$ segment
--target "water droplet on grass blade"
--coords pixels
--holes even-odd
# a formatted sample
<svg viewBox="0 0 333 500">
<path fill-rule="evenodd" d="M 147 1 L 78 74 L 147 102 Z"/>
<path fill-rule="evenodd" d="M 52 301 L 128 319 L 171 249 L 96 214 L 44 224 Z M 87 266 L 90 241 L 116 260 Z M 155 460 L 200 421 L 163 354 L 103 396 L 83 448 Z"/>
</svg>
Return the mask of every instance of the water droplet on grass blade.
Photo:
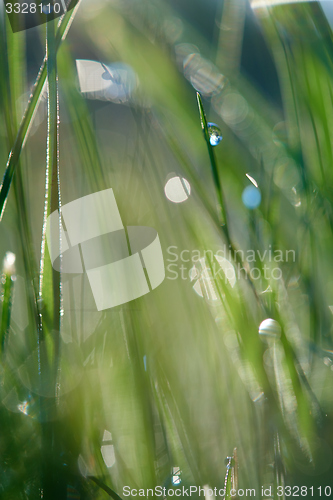
<svg viewBox="0 0 333 500">
<path fill-rule="evenodd" d="M 259 335 L 261 336 L 262 340 L 266 340 L 271 339 L 276 340 L 280 338 L 281 334 L 281 328 L 278 322 L 270 318 L 263 320 L 259 327 Z"/>
<path fill-rule="evenodd" d="M 39 296 L 41 297 L 38 297 L 37 302 L 39 311 L 42 311 L 44 307 L 44 302 L 43 297 Z"/>
<path fill-rule="evenodd" d="M 222 134 L 220 128 L 215 124 L 210 122 L 210 123 L 207 124 L 210 138 L 210 144 L 213 146 L 217 146 L 222 140 Z"/>
<path fill-rule="evenodd" d="M 224 462 L 226 467 L 229 468 L 233 467 L 235 464 L 234 458 L 232 457 L 226 457 L 226 458 Z"/>
<path fill-rule="evenodd" d="M 3 263 L 3 270 L 4 274 L 9 275 L 13 275 L 15 272 L 15 263 L 16 257 L 14 253 L 9 251 L 7 253 L 6 251 L 5 257 Z"/>
</svg>

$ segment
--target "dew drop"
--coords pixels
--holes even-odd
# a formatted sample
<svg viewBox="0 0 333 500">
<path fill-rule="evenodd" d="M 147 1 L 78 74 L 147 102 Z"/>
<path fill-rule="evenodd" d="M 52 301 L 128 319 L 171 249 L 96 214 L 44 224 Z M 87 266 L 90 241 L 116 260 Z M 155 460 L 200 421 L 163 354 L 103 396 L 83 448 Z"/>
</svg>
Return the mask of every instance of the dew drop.
<svg viewBox="0 0 333 500">
<path fill-rule="evenodd" d="M 260 190 L 253 185 L 250 185 L 245 188 L 242 194 L 242 198 L 243 204 L 247 207 L 245 208 L 251 209 L 251 210 L 256 208 L 260 205 L 261 201 L 261 194 Z"/>
<path fill-rule="evenodd" d="M 28 401 L 24 401 L 18 405 L 18 410 L 26 415 L 28 415 L 29 414 L 28 409 L 29 409 L 29 405 Z"/>
<path fill-rule="evenodd" d="M 229 469 L 235 465 L 234 458 L 232 457 L 226 457 L 225 461 L 224 462 L 227 469 Z"/>
<path fill-rule="evenodd" d="M 222 134 L 220 129 L 216 124 L 212 123 L 208 123 L 207 125 L 210 138 L 210 144 L 213 146 L 217 146 L 222 140 Z"/>
<path fill-rule="evenodd" d="M 39 417 L 39 413 L 38 406 L 35 399 L 29 393 L 26 400 L 22 401 L 17 405 L 17 409 L 22 413 L 32 418 L 37 418 Z"/>
<path fill-rule="evenodd" d="M 37 302 L 39 310 L 40 311 L 42 311 L 44 307 L 44 301 L 42 296 L 40 296 L 39 298 L 38 296 Z"/>
<path fill-rule="evenodd" d="M 5 275 L 11 275 L 15 273 L 15 263 L 16 257 L 14 253 L 8 251 L 7 253 L 6 251 L 5 257 L 3 263 L 3 271 Z"/>
<path fill-rule="evenodd" d="M 278 322 L 270 318 L 263 320 L 259 327 L 259 335 L 261 336 L 262 340 L 273 339 L 279 339 L 281 335 L 281 328 Z"/>
</svg>

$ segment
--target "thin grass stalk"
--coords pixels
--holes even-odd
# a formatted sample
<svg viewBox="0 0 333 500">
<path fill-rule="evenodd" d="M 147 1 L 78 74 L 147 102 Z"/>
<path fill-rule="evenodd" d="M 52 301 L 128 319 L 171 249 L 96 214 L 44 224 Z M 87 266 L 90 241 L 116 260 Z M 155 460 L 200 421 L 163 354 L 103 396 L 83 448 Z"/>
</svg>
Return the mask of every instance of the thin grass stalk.
<svg viewBox="0 0 333 500">
<path fill-rule="evenodd" d="M 113 498 L 115 500 L 122 500 L 122 498 L 114 491 L 102 482 L 101 480 L 94 476 L 88 476 L 88 480 L 89 479 L 102 489 L 103 491 L 107 493 L 109 497 Z"/>
<path fill-rule="evenodd" d="M 1 298 L 2 300 L 2 306 L 0 328 L 0 341 L 1 349 L 0 351 L 2 355 L 5 349 L 5 345 L 8 334 L 10 323 L 12 300 L 13 282 L 13 278 L 15 271 L 15 255 L 11 252 L 7 252 L 4 261 L 3 265 L 2 288 Z"/>
<path fill-rule="evenodd" d="M 42 397 L 40 401 L 41 416 L 48 421 L 43 424 L 42 434 L 43 438 L 43 455 L 48 457 L 43 467 L 43 484 L 44 496 L 48 499 L 56 497 L 62 499 L 66 489 L 63 478 L 57 478 L 54 465 L 58 464 L 58 446 L 55 427 L 53 422 L 48 422 L 51 411 L 53 420 L 57 413 L 57 406 L 56 399 L 58 395 L 57 373 L 58 373 L 60 350 L 61 296 L 61 274 L 53 269 L 49 258 L 46 259 L 46 229 L 48 216 L 57 209 L 59 213 L 59 246 L 61 245 L 60 236 L 60 189 L 59 166 L 59 120 L 58 87 L 56 55 L 57 51 L 56 46 L 55 23 L 52 17 L 46 26 L 46 50 L 48 95 L 47 133 L 45 196 L 40 265 L 39 296 L 43 301 L 48 284 L 43 282 L 45 272 L 52 277 L 52 289 L 47 291 L 52 293 L 52 300 L 53 304 L 51 320 L 52 326 L 53 355 L 51 359 L 51 379 L 55 382 L 53 398 L 51 400 L 51 408 L 46 408 L 47 401 Z M 45 357 L 40 344 L 41 337 L 38 345 L 41 364 L 40 377 L 40 383 L 43 384 L 43 374 L 48 368 L 43 361 Z M 41 332 L 43 332 L 43 313 L 41 315 Z"/>
<path fill-rule="evenodd" d="M 30 127 L 36 111 L 38 107 L 39 100 L 45 84 L 47 74 L 46 61 L 45 57 L 38 74 L 25 112 L 23 117 L 13 146 L 9 154 L 5 172 L 0 189 L 0 222 L 2 219 L 14 173 L 16 169 L 21 152 L 27 138 Z M 73 21 L 81 0 L 71 0 L 67 12 L 60 20 L 58 27 L 55 43 L 55 50 L 58 51 L 61 43 L 66 37 L 71 24 Z"/>
<path fill-rule="evenodd" d="M 2 105 L 3 106 L 5 123 L 9 140 L 12 140 L 13 135 L 11 109 L 10 102 L 11 104 L 11 95 L 9 78 L 0 78 L 0 86 Z M 7 19 L 5 16 L 1 21 L 1 27 L 0 34 L 1 40 L 0 61 L 0 65 L 3 75 L 9 75 L 8 53 L 7 32 Z"/>
<path fill-rule="evenodd" d="M 40 267 L 40 274 L 39 295 L 43 298 L 43 277 L 45 261 L 46 231 L 47 218 L 52 213 L 58 210 L 59 214 L 59 248 L 60 246 L 60 229 L 61 225 L 60 214 L 60 207 L 61 203 L 60 192 L 59 149 L 59 109 L 58 86 L 55 37 L 55 24 L 52 19 L 46 26 L 46 36 L 47 40 L 46 45 L 48 88 L 47 140 L 46 176 L 45 185 L 45 202 L 44 209 Z M 61 314 L 60 315 L 61 303 L 61 274 L 52 268 L 53 321 L 54 345 L 55 346 L 54 357 L 55 363 L 53 368 L 57 371 L 59 351 L 59 341 Z"/>
<path fill-rule="evenodd" d="M 235 464 L 234 463 L 234 458 L 232 457 L 227 457 L 227 461 L 225 478 L 224 483 L 224 497 L 225 499 L 230 498 L 232 497 L 231 490 L 233 490 L 233 485 L 232 470 Z"/>
<path fill-rule="evenodd" d="M 38 322 L 37 295 L 36 279 L 38 275 L 29 221 L 21 169 L 18 162 L 19 167 L 13 179 L 14 191 L 20 237 L 20 241 L 23 258 L 25 273 L 28 279 L 28 298 L 30 318 L 35 327 L 32 331 L 37 331 Z M 17 132 L 17 122 L 16 103 L 24 90 L 16 85 L 11 88 L 10 79 L 20 81 L 20 62 L 16 56 L 23 49 L 21 44 L 15 49 L 12 46 L 12 57 L 8 59 L 8 47 L 13 36 L 10 32 L 9 23 L 5 16 L 3 23 L 3 36 L 1 42 L 3 49 L 1 52 L 1 66 L 3 74 L 8 75 L 8 78 L 1 79 L 2 86 L 3 106 L 9 146 L 13 144 L 15 136 Z M 30 338 L 26 341 L 29 345 Z"/>
<path fill-rule="evenodd" d="M 233 244 L 230 236 L 223 194 L 218 171 L 215 155 L 210 140 L 207 121 L 201 97 L 198 91 L 197 93 L 197 99 L 202 127 L 209 154 L 212 173 L 217 197 L 220 210 L 221 210 L 222 222 L 220 226 L 227 241 L 233 260 L 245 270 L 249 283 L 257 301 L 265 311 L 266 308 L 263 302 L 259 296 L 254 285 L 251 277 L 245 264 Z"/>
<path fill-rule="evenodd" d="M 274 497 L 275 499 L 282 498 L 282 500 L 285 500 L 285 469 L 281 452 L 280 438 L 278 432 L 275 433 L 274 440 L 274 490 L 275 494 Z M 281 497 L 281 495 L 277 496 L 278 487 L 282 488 L 283 493 Z"/>
<path fill-rule="evenodd" d="M 207 121 L 201 97 L 198 91 L 197 94 L 197 100 L 199 109 L 201 124 L 207 146 L 209 155 L 211 168 L 217 197 L 222 218 L 222 225 L 226 225 L 226 231 L 228 232 L 227 224 L 227 220 L 225 206 L 222 189 L 217 166 L 215 155 L 210 140 Z"/>
<path fill-rule="evenodd" d="M 96 191 L 104 189 L 104 185 L 101 181 L 103 178 L 102 159 L 97 144 L 96 139 L 91 121 L 89 117 L 88 109 L 86 101 L 77 92 L 75 86 L 64 85 L 62 90 L 64 96 L 66 109 L 72 121 L 71 125 L 74 133 L 74 139 L 77 144 L 77 151 L 80 158 L 80 163 L 85 170 L 85 174 L 89 180 L 92 190 Z M 69 52 L 64 50 L 60 53 L 57 61 L 58 75 L 66 75 L 66 78 L 71 77 L 72 81 L 75 81 L 76 75 L 76 69 Z"/>
<path fill-rule="evenodd" d="M 297 126 L 297 145 L 295 149 L 299 149 L 295 156 L 299 158 L 296 164 L 300 164 L 300 171 L 303 189 L 305 193 L 306 201 L 306 216 L 304 221 L 309 233 L 311 252 L 311 260 L 313 268 L 312 278 L 307 278 L 307 285 L 309 296 L 314 298 L 310 301 L 311 315 L 311 319 L 312 323 L 311 328 L 311 334 L 314 341 L 318 340 L 317 325 L 320 325 L 319 309 L 315 304 L 317 295 L 315 291 L 316 285 L 313 277 L 316 276 L 316 252 L 315 237 L 312 223 L 307 221 L 311 221 L 311 215 L 310 211 L 312 194 L 312 188 L 308 170 L 307 170 L 303 155 L 300 132 L 300 120 L 298 106 L 298 101 L 296 97 L 295 84 L 295 80 L 293 76 L 292 65 L 290 59 L 292 55 L 290 51 L 288 51 L 286 45 L 279 33 L 278 29 L 274 23 L 274 27 L 283 52 L 293 98 L 295 110 L 294 110 Z M 318 151 L 318 155 L 320 155 L 320 151 Z"/>
</svg>

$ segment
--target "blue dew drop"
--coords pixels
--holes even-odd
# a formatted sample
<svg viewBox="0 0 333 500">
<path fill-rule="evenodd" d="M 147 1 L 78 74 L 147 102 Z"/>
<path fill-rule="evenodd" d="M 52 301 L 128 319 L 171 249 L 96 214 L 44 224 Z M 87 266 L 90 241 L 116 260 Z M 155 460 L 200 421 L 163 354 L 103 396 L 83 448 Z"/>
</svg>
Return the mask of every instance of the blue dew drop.
<svg viewBox="0 0 333 500">
<path fill-rule="evenodd" d="M 221 131 L 219 127 L 214 123 L 209 122 L 207 125 L 210 138 L 210 144 L 213 146 L 217 146 L 222 140 L 223 139 Z"/>
<path fill-rule="evenodd" d="M 253 185 L 250 185 L 245 188 L 242 194 L 242 200 L 245 207 L 251 210 L 252 210 L 256 208 L 260 205 L 261 201 L 261 193 L 259 189 Z"/>
</svg>

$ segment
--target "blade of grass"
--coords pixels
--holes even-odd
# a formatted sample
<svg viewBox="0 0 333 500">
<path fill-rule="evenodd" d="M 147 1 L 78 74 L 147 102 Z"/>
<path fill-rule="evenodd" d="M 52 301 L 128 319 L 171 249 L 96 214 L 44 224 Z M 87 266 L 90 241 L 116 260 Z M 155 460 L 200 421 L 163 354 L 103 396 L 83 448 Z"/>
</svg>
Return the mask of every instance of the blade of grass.
<svg viewBox="0 0 333 500">
<path fill-rule="evenodd" d="M 227 457 L 228 462 L 226 466 L 227 470 L 226 471 L 224 486 L 225 494 L 224 498 L 232 498 L 231 491 L 233 489 L 232 478 L 232 469 L 235 465 L 233 457 Z"/>
<path fill-rule="evenodd" d="M 253 281 L 250 277 L 248 272 L 232 241 L 230 235 L 229 231 L 224 199 L 215 156 L 210 140 L 207 121 L 201 97 L 199 92 L 197 92 L 197 100 L 200 114 L 201 124 L 208 150 L 215 187 L 222 218 L 221 228 L 229 246 L 232 255 L 235 262 L 243 267 L 249 280 L 250 285 L 258 302 L 261 302 L 254 285 Z"/>
<path fill-rule="evenodd" d="M 51 263 L 49 255 L 45 252 L 47 217 L 57 209 L 59 213 L 59 247 L 61 243 L 60 236 L 60 194 L 58 132 L 59 123 L 58 116 L 58 88 L 56 54 L 55 22 L 52 17 L 46 26 L 46 63 L 48 88 L 47 115 L 47 139 L 45 185 L 45 195 L 41 249 L 39 285 L 39 298 L 43 300 L 44 305 L 51 314 L 52 337 L 45 337 L 47 329 L 44 325 L 44 319 L 41 313 L 38 348 L 41 362 L 40 373 L 40 383 L 42 387 L 45 372 L 48 368 L 44 361 L 45 357 L 41 351 L 41 340 L 43 335 L 47 341 L 48 353 L 51 363 L 51 370 L 53 370 L 54 392 L 48 408 L 44 397 L 40 397 L 40 410 L 43 417 L 52 412 L 53 418 L 57 413 L 56 399 L 58 395 L 57 386 L 57 375 L 59 363 L 60 348 L 61 296 L 61 274 L 53 269 Z M 54 497 L 54 492 L 57 491 L 57 496 L 61 498 L 66 488 L 64 484 L 64 477 L 57 478 L 52 467 L 52 462 L 58 463 L 57 436 L 55 427 L 48 417 L 42 427 L 43 465 L 43 489 L 45 497 L 50 499 Z"/>
<path fill-rule="evenodd" d="M 284 491 L 285 483 L 285 469 L 282 456 L 281 449 L 280 438 L 278 433 L 276 432 L 274 439 L 274 484 L 274 491 L 276 492 L 278 491 L 278 487 L 282 487 L 282 491 Z M 285 494 L 281 497 L 285 500 Z M 276 494 L 274 498 L 278 498 Z"/>
<path fill-rule="evenodd" d="M 110 488 L 101 481 L 101 480 L 94 476 L 89 476 L 89 479 L 95 483 L 96 484 L 112 498 L 115 500 L 122 500 L 120 496 Z"/>
<path fill-rule="evenodd" d="M 48 92 L 47 143 L 46 173 L 45 186 L 45 198 L 41 249 L 40 268 L 39 297 L 43 298 L 44 306 L 48 306 L 48 312 L 51 312 L 54 349 L 54 369 L 56 374 L 58 367 L 60 326 L 61 316 L 60 312 L 61 306 L 61 274 L 53 269 L 51 263 L 49 256 L 45 255 L 46 235 L 46 229 L 47 219 L 50 214 L 58 210 L 59 214 L 59 246 L 60 244 L 60 195 L 59 150 L 58 90 L 55 35 L 55 25 L 53 20 L 47 23 L 46 30 L 46 36 L 47 42 L 46 46 L 47 64 Z"/>
<path fill-rule="evenodd" d="M 61 88 L 64 98 L 66 110 L 71 118 L 74 138 L 77 145 L 77 153 L 80 158 L 80 163 L 94 191 L 104 189 L 105 185 L 103 173 L 101 157 L 94 132 L 86 101 L 77 91 L 76 84 L 76 72 L 75 61 L 72 60 L 70 53 L 66 50 L 59 50 L 57 65 L 60 81 L 64 75 L 64 82 Z"/>
<path fill-rule="evenodd" d="M 47 72 L 46 65 L 46 58 L 44 58 L 33 88 L 30 99 L 22 120 L 13 146 L 9 154 L 5 172 L 2 183 L 0 187 L 0 221 L 2 219 L 13 176 L 16 169 L 21 152 L 28 135 L 29 129 L 38 106 L 40 96 L 42 92 L 46 79 Z M 65 38 L 79 6 L 81 0 L 71 0 L 66 14 L 60 20 L 55 42 L 56 51 L 58 50 L 61 43 Z"/>
<path fill-rule="evenodd" d="M 12 33 L 6 16 L 3 21 L 3 29 L 1 32 L 1 53 L 0 60 L 1 74 L 7 76 L 0 79 L 2 103 L 8 138 L 8 149 L 13 144 L 17 129 L 17 103 L 24 90 L 22 83 L 22 55 L 24 52 L 24 45 L 22 36 L 18 38 L 16 34 Z M 20 165 L 17 170 L 17 174 L 14 178 L 14 189 L 19 228 L 21 237 L 20 240 L 26 276 L 28 277 L 28 294 L 29 312 L 32 322 L 36 327 L 33 331 L 37 330 L 38 321 L 37 300 L 37 290 L 35 286 L 37 275 L 38 275 L 32 240 L 21 170 Z M 11 86 L 11 81 L 16 82 L 16 84 Z M 26 339 L 29 343 L 30 338 Z"/>
<path fill-rule="evenodd" d="M 15 272 L 15 255 L 11 252 L 7 252 L 4 261 L 3 265 L 2 294 L 2 307 L 1 316 L 0 331 L 1 353 L 4 353 L 5 344 L 9 329 L 10 323 L 12 294 L 13 282 L 12 277 Z"/>
<path fill-rule="evenodd" d="M 201 97 L 199 92 L 197 92 L 197 99 L 200 116 L 202 129 L 204 133 L 204 135 L 208 150 L 213 178 L 217 196 L 222 218 L 222 225 L 225 225 L 227 229 L 227 223 L 225 207 L 224 199 L 217 166 L 215 155 L 210 140 L 207 121 Z"/>
</svg>

